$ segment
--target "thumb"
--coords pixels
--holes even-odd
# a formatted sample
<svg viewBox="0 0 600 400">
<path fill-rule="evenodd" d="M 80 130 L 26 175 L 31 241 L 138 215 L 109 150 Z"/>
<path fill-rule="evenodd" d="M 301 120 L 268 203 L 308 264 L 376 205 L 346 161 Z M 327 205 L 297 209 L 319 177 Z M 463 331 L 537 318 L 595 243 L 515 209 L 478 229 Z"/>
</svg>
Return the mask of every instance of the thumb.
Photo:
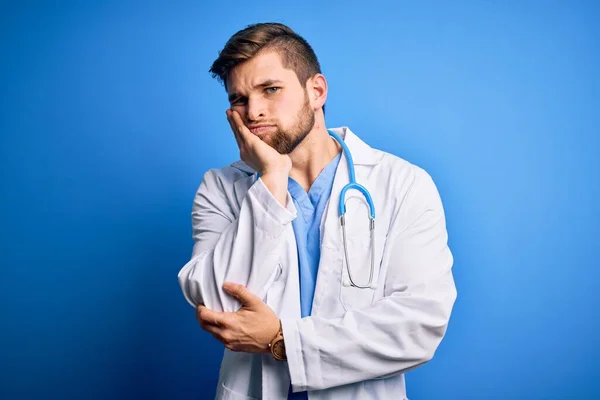
<svg viewBox="0 0 600 400">
<path fill-rule="evenodd" d="M 223 284 L 223 288 L 226 292 L 235 297 L 244 305 L 250 306 L 256 302 L 259 298 L 249 291 L 245 286 L 238 284 L 230 282 L 226 282 Z"/>
</svg>

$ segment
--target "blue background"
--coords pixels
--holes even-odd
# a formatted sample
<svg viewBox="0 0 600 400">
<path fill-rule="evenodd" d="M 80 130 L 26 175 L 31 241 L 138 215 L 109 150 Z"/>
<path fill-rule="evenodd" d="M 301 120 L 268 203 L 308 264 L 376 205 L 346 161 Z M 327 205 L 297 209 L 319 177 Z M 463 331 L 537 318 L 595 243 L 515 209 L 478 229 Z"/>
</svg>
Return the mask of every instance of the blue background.
<svg viewBox="0 0 600 400">
<path fill-rule="evenodd" d="M 213 398 L 222 347 L 200 329 L 177 284 L 176 274 L 189 258 L 192 246 L 190 213 L 193 197 L 205 170 L 234 161 L 239 155 L 224 115 L 228 103 L 223 89 L 206 71 L 229 36 L 254 21 L 277 21 L 289 24 L 314 46 L 330 86 L 327 108 L 327 126 L 348 125 L 373 146 L 398 155 L 426 169 L 436 180 L 445 205 L 459 295 L 446 338 L 432 362 L 406 375 L 410 399 L 541 399 L 590 398 L 600 396 L 600 342 L 597 330 L 600 301 L 599 161 L 600 61 L 599 8 L 594 1 L 482 1 L 298 2 L 293 5 L 262 1 L 225 3 L 78 2 L 2 3 L 0 10 L 0 134 L 1 185 L 0 230 L 0 398 L 5 399 L 154 399 Z"/>
</svg>

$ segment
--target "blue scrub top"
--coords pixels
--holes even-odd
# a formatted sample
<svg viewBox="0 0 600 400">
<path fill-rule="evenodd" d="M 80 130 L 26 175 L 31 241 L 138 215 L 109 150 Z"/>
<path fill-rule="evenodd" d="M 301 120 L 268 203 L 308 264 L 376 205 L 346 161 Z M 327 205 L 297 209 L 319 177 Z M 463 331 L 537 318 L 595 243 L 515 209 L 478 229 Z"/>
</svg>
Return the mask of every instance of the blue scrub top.
<svg viewBox="0 0 600 400">
<path fill-rule="evenodd" d="M 292 223 L 297 245 L 299 269 L 301 316 L 305 317 L 311 315 L 312 304 L 313 300 L 320 257 L 321 238 L 320 233 L 320 227 L 323 214 L 332 190 L 335 173 L 341 157 L 341 152 L 323 169 L 307 193 L 301 185 L 291 178 L 288 178 L 288 190 L 298 212 L 297 216 Z M 306 392 L 291 393 L 291 385 L 288 399 L 307 399 Z"/>
</svg>

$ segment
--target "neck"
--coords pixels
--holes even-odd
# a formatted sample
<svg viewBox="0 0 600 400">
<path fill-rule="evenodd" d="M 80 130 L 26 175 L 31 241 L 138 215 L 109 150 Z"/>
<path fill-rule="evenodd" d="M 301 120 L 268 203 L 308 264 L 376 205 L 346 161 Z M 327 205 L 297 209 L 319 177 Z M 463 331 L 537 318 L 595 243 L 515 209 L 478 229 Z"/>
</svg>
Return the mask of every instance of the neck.
<svg viewBox="0 0 600 400">
<path fill-rule="evenodd" d="M 292 169 L 289 176 L 297 182 L 308 192 L 313 183 L 321 172 L 341 151 L 341 146 L 328 133 L 323 121 L 319 121 L 314 127 L 304 140 L 290 155 L 292 162 Z"/>
</svg>

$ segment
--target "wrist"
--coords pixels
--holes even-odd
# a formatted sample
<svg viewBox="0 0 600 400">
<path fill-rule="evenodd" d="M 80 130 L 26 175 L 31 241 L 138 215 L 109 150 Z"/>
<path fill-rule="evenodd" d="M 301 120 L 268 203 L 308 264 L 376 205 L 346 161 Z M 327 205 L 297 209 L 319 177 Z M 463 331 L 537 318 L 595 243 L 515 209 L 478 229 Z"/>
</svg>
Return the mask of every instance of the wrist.
<svg viewBox="0 0 600 400">
<path fill-rule="evenodd" d="M 264 168 L 261 173 L 260 171 L 261 176 L 272 176 L 279 179 L 285 179 L 289 176 L 291 169 L 278 167 L 270 167 L 268 168 Z"/>
<path fill-rule="evenodd" d="M 266 346 L 264 352 L 267 353 L 271 353 L 271 347 L 273 343 L 277 338 L 279 335 L 281 327 L 281 323 L 280 319 L 277 319 L 277 321 L 273 326 L 274 328 L 269 330 L 269 331 L 266 335 L 265 333 L 265 338 L 267 341 Z"/>
<path fill-rule="evenodd" d="M 264 165 L 261 172 L 262 175 L 271 174 L 277 176 L 283 176 L 288 177 L 292 167 L 292 162 L 289 156 L 285 155 L 280 158 L 275 161 L 277 162 L 272 162 L 267 165 Z"/>
<path fill-rule="evenodd" d="M 269 191 L 274 197 L 283 207 L 287 207 L 288 174 L 280 172 L 270 172 L 263 174 L 260 178 L 266 187 Z"/>
</svg>

